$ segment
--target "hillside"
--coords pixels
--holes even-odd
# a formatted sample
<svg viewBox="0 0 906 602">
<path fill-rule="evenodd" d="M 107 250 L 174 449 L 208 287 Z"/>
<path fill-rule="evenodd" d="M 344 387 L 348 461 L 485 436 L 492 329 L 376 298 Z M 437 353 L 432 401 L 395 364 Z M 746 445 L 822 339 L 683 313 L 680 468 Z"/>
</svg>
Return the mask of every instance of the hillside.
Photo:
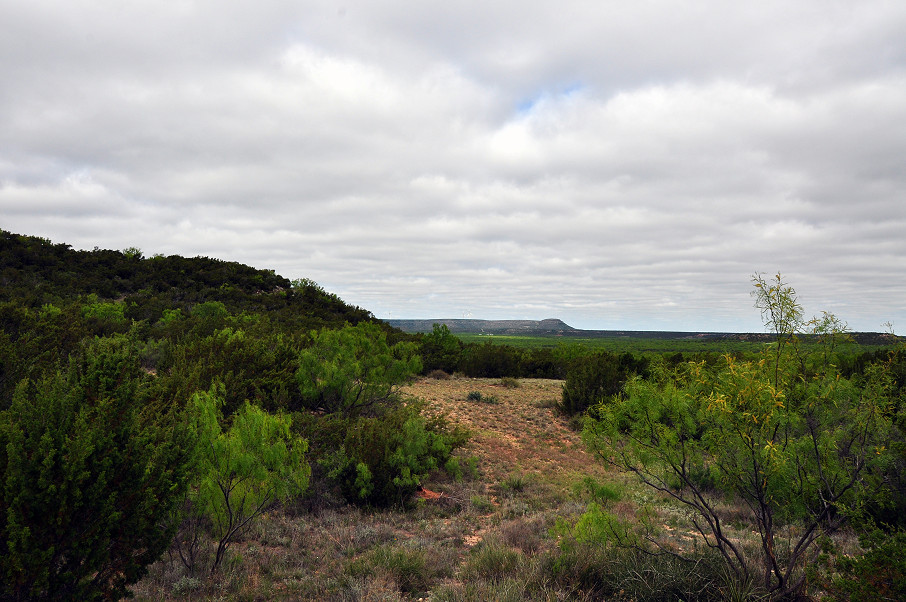
<svg viewBox="0 0 906 602">
<path fill-rule="evenodd" d="M 194 390 L 205 390 L 216 381 L 225 382 L 232 410 L 248 399 L 269 408 L 283 407 L 288 400 L 298 401 L 298 388 L 293 379 L 299 349 L 304 348 L 312 331 L 374 322 L 395 341 L 409 337 L 374 318 L 368 310 L 350 305 L 309 279 L 291 281 L 270 271 L 208 257 L 156 256 L 145 258 L 139 249 L 79 251 L 66 244 L 0 230 L 0 411 L 9 404 L 14 389 L 22 379 L 37 380 L 65 364 L 98 337 L 127 336 L 142 347 L 141 360 L 145 372 L 169 376 L 158 380 L 156 387 L 167 380 L 168 394 L 186 400 Z M 227 347 L 212 336 L 217 332 L 243 332 L 244 339 L 232 341 Z"/>
<path fill-rule="evenodd" d="M 125 304 L 127 318 L 157 322 L 165 311 L 179 308 L 185 311 L 198 303 L 221 302 L 231 314 L 245 311 L 264 312 L 302 328 L 311 328 L 375 320 L 370 311 L 347 304 L 312 281 L 303 279 L 293 282 L 268 270 L 260 270 L 243 264 L 205 257 L 186 258 L 179 255 L 144 257 L 139 249 L 79 251 L 64 243 L 55 243 L 43 238 L 19 235 L 0 229 L 0 302 L 14 301 L 25 306 L 36 308 L 46 304 L 59 304 L 95 294 L 99 300 L 114 300 Z"/>
</svg>

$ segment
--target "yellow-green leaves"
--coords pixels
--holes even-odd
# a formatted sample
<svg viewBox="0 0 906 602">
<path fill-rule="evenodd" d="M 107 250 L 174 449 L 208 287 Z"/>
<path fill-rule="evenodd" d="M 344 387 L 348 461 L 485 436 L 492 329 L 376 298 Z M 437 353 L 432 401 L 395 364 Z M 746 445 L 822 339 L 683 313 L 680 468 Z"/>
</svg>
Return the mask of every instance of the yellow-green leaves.
<svg viewBox="0 0 906 602">
<path fill-rule="evenodd" d="M 692 362 L 679 366 L 673 375 L 658 382 L 633 380 L 626 384 L 624 394 L 595 409 L 596 418 L 587 420 L 584 438 L 603 459 L 639 477 L 644 483 L 680 501 L 699 516 L 702 536 L 717 548 L 739 578 L 748 578 L 749 564 L 735 543 L 725 535 L 715 503 L 720 495 L 729 495 L 744 502 L 762 539 L 764 588 L 781 596 L 796 590 L 804 578 L 798 567 L 819 536 L 837 529 L 845 522 L 848 508 L 861 503 L 873 480 L 878 487 L 889 446 L 895 435 L 890 415 L 891 375 L 881 365 L 868 368 L 860 379 L 840 377 L 825 347 L 811 357 L 795 344 L 795 335 L 810 324 L 817 339 L 832 344 L 846 327 L 830 313 L 805 324 L 795 291 L 777 275 L 773 280 L 754 276 L 756 304 L 777 340 L 761 357 L 741 359 L 727 355 L 716 365 Z M 789 546 L 794 559 L 781 562 L 774 551 L 776 530 L 780 524 L 799 523 L 798 539 Z"/>
<path fill-rule="evenodd" d="M 338 330 L 323 330 L 312 333 L 313 344 L 299 354 L 299 367 L 296 375 L 301 394 L 307 407 L 311 409 L 355 415 L 389 400 L 396 387 L 404 382 L 421 369 L 421 362 L 414 344 L 401 343 L 391 346 L 387 343 L 385 334 L 376 324 L 363 322 L 356 326 L 348 325 Z"/>
<path fill-rule="evenodd" d="M 196 493 L 195 507 L 206 513 L 212 521 L 219 542 L 212 570 L 216 570 L 226 549 L 233 539 L 274 503 L 302 493 L 308 486 L 310 468 L 304 459 L 308 443 L 290 432 L 291 419 L 287 416 L 270 414 L 258 407 L 247 402 L 234 417 L 231 428 L 225 432 L 220 427 L 220 408 L 223 402 L 215 386 L 210 392 L 196 394 L 193 398 L 200 441 L 201 480 Z"/>
</svg>

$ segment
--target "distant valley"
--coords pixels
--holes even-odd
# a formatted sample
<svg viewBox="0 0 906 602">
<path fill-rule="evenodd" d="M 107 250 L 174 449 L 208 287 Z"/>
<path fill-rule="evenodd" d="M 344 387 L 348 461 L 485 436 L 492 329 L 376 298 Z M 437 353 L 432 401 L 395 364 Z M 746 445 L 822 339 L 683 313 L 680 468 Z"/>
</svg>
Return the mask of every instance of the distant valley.
<svg viewBox="0 0 906 602">
<path fill-rule="evenodd" d="M 769 333 L 733 333 L 686 331 L 591 330 L 577 329 L 556 318 L 540 320 L 493 320 L 471 319 L 439 319 L 389 319 L 384 321 L 392 326 L 408 333 L 428 333 L 432 331 L 434 324 L 446 325 L 452 334 L 476 334 L 516 336 L 556 336 L 574 338 L 692 339 L 701 340 L 737 340 L 770 342 L 774 337 Z M 852 333 L 853 338 L 860 344 L 889 344 L 897 338 L 885 333 Z"/>
</svg>

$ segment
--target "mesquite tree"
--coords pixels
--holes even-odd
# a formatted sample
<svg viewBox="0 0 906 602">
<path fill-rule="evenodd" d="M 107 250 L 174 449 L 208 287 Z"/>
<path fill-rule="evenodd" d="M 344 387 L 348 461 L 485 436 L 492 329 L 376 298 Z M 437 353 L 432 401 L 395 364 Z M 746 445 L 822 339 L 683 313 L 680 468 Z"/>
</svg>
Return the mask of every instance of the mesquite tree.
<svg viewBox="0 0 906 602">
<path fill-rule="evenodd" d="M 309 484 L 310 468 L 304 458 L 308 442 L 290 433 L 290 417 L 283 415 L 273 415 L 247 402 L 233 418 L 231 427 L 225 433 L 220 426 L 223 393 L 215 386 L 208 392 L 195 394 L 192 404 L 196 411 L 200 448 L 201 481 L 193 495 L 192 507 L 206 514 L 212 523 L 217 546 L 211 571 L 215 571 L 221 563 L 228 547 L 236 537 L 251 525 L 254 520 L 277 502 L 303 493 Z"/>
<path fill-rule="evenodd" d="M 873 477 L 872 465 L 882 463 L 892 435 L 889 407 L 890 377 L 882 368 L 869 370 L 863 383 L 839 378 L 832 364 L 803 363 L 803 353 L 789 351 L 796 343 L 789 325 L 803 313 L 792 289 L 781 287 L 780 294 L 757 295 L 758 303 L 767 304 L 768 325 L 779 334 L 777 343 L 760 357 L 746 361 L 727 356 L 715 370 L 694 361 L 681 366 L 676 373 L 656 381 L 630 380 L 623 394 L 600 406 L 586 424 L 585 436 L 592 449 L 606 461 L 639 477 L 642 482 L 687 506 L 701 541 L 718 552 L 740 582 L 755 577 L 774 598 L 798 592 L 805 583 L 804 565 L 817 556 L 817 539 L 838 530 L 847 520 L 847 510 L 859 505 L 863 491 Z M 761 541 L 758 559 L 749 558 L 736 539 L 728 534 L 720 503 L 729 493 L 745 507 Z M 784 525 L 796 527 L 779 536 Z M 648 543 L 659 546 L 653 536 Z M 664 553 L 678 553 L 661 547 Z"/>
<path fill-rule="evenodd" d="M 393 398 L 398 387 L 421 370 L 422 365 L 414 344 L 406 343 L 388 344 L 385 333 L 374 323 L 361 323 L 356 326 L 349 325 L 337 330 L 325 329 L 312 333 L 313 344 L 300 353 L 298 370 L 296 376 L 305 405 L 310 409 L 355 416 L 370 412 Z"/>
</svg>

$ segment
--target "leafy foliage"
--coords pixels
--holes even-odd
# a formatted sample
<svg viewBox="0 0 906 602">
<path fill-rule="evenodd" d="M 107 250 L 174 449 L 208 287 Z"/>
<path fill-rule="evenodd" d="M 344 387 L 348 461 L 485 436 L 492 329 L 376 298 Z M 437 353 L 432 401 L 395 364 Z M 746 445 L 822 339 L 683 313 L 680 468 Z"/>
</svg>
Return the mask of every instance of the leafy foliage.
<svg viewBox="0 0 906 602">
<path fill-rule="evenodd" d="M 338 486 L 344 498 L 349 502 L 374 506 L 385 506 L 403 503 L 420 485 L 423 480 L 432 470 L 443 469 L 455 475 L 459 473 L 459 467 L 452 455 L 453 451 L 464 444 L 468 437 L 468 432 L 452 425 L 442 416 L 427 418 L 423 416 L 424 402 L 410 400 L 405 403 L 399 402 L 383 406 L 378 414 L 367 416 L 346 416 L 340 413 L 323 416 L 308 416 L 303 432 L 311 441 L 325 478 Z"/>
<path fill-rule="evenodd" d="M 230 416 L 241 408 L 243 403 L 248 401 L 270 411 L 286 410 L 300 402 L 295 376 L 298 366 L 299 345 L 290 338 L 281 334 L 254 332 L 254 325 L 246 324 L 249 329 L 227 326 L 203 337 L 191 337 L 183 344 L 163 343 L 159 348 L 158 372 L 166 371 L 161 377 L 160 386 L 167 386 L 174 390 L 174 394 L 188 400 L 195 391 L 207 390 L 216 382 L 221 383 L 225 415 Z"/>
<path fill-rule="evenodd" d="M 212 571 L 218 568 L 230 543 L 260 515 L 276 502 L 300 494 L 307 488 L 310 469 L 304 458 L 308 443 L 290 433 L 291 420 L 287 416 L 270 415 L 256 406 L 246 403 L 235 417 L 229 430 L 224 433 L 220 426 L 222 398 L 215 389 L 205 393 L 198 393 L 193 398 L 197 419 L 196 428 L 199 435 L 201 474 L 200 484 L 194 495 L 193 506 L 210 517 L 218 543 Z"/>
<path fill-rule="evenodd" d="M 834 577 L 826 586 L 836 599 L 854 602 L 869 602 L 877 600 L 898 600 L 906 599 L 906 532 L 899 531 L 889 535 L 878 529 L 871 529 L 860 539 L 866 551 L 863 555 L 855 557 L 843 557 L 838 560 Z"/>
<path fill-rule="evenodd" d="M 415 351 L 415 344 L 399 343 L 390 347 L 383 331 L 374 324 L 363 323 L 356 326 L 348 325 L 338 330 L 322 330 L 313 334 L 313 345 L 300 353 L 297 379 L 305 407 L 324 410 L 329 413 L 339 412 L 349 416 L 359 415 L 391 400 L 397 387 L 421 370 L 421 362 Z"/>
<path fill-rule="evenodd" d="M 634 374 L 644 374 L 647 370 L 647 360 L 637 360 L 630 354 L 626 353 L 620 356 L 606 352 L 599 352 L 580 356 L 573 360 L 566 375 L 560 407 L 561 411 L 569 416 L 583 413 L 590 407 L 603 402 L 620 393 L 627 378 Z"/>
<path fill-rule="evenodd" d="M 374 320 L 372 313 L 350 306 L 309 280 L 290 281 L 267 270 L 258 270 L 241 264 L 204 257 L 157 256 L 145 259 L 136 249 L 76 251 L 66 244 L 54 244 L 46 239 L 19 235 L 0 230 L 0 301 L 14 300 L 28 307 L 40 307 L 48 302 L 56 305 L 93 294 L 102 303 L 122 298 L 127 319 L 156 322 L 165 310 L 182 309 L 186 315 L 195 304 L 220 302 L 233 314 L 249 311 L 267 313 L 293 329 L 303 331 L 313 328 Z"/>
<path fill-rule="evenodd" d="M 520 366 L 522 358 L 522 351 L 512 347 L 495 345 L 488 342 L 481 345 L 471 345 L 464 347 L 459 364 L 459 368 L 462 372 L 471 377 L 496 378 L 507 376 L 521 376 Z"/>
<path fill-rule="evenodd" d="M 447 373 L 451 373 L 455 371 L 460 360 L 463 346 L 459 339 L 453 335 L 445 324 L 434 324 L 432 333 L 423 336 L 419 350 L 423 364 L 423 369 L 426 373 L 435 370 L 441 370 Z"/>
<path fill-rule="evenodd" d="M 744 552 L 727 533 L 717 506 L 719 492 L 710 490 L 711 483 L 744 501 L 761 539 L 761 581 L 764 589 L 779 597 L 799 592 L 805 581 L 802 562 L 817 555 L 816 540 L 844 525 L 848 509 L 861 504 L 875 467 L 883 465 L 893 435 L 888 409 L 889 377 L 881 370 L 872 370 L 861 387 L 837 376 L 832 364 L 813 367 L 798 353 L 786 354 L 791 335 L 785 321 L 778 327 L 785 338 L 758 360 L 738 360 L 728 355 L 713 371 L 703 363 L 687 363 L 672 377 L 657 382 L 634 379 L 627 384 L 625 396 L 596 408 L 597 418 L 586 421 L 586 440 L 603 459 L 638 476 L 645 484 L 676 499 L 694 513 L 694 525 L 706 545 L 719 552 L 739 582 L 749 582 L 752 572 Z M 802 313 L 791 289 L 783 289 L 766 300 L 783 305 L 767 312 L 771 326 Z M 777 537 L 780 525 L 791 520 L 801 526 L 785 547 Z"/>
</svg>

